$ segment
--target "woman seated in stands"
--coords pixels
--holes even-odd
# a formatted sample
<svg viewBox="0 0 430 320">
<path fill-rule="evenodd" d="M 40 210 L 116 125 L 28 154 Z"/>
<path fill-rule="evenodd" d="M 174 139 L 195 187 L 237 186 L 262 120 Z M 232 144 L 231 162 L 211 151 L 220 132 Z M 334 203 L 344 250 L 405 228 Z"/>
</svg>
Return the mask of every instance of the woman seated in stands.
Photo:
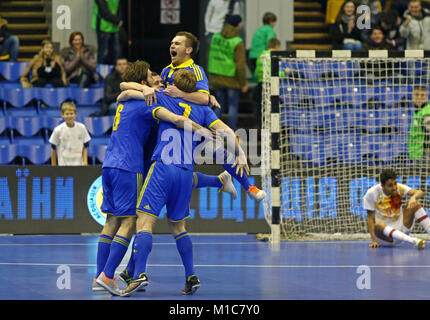
<svg viewBox="0 0 430 320">
<path fill-rule="evenodd" d="M 376 27 L 372 29 L 369 40 L 364 44 L 362 49 L 367 51 L 368 50 L 392 50 L 395 48 L 388 42 L 387 42 L 382 29 L 378 27 Z"/>
<path fill-rule="evenodd" d="M 71 83 L 77 83 L 80 88 L 86 88 L 90 87 L 92 83 L 96 83 L 99 81 L 99 77 L 96 72 L 97 66 L 97 60 L 96 49 L 91 45 L 84 44 L 84 37 L 82 33 L 77 31 L 71 33 L 69 40 L 70 47 L 62 48 L 61 55 L 64 61 L 64 66 L 67 76 L 67 80 Z"/>
<path fill-rule="evenodd" d="M 360 39 L 361 40 L 360 31 L 357 27 L 356 22 L 356 7 L 353 1 L 345 1 L 340 10 L 335 23 L 331 25 L 329 33 L 332 37 L 333 49 L 356 50 L 360 50 L 362 45 Z"/>
<path fill-rule="evenodd" d="M 64 70 L 62 58 L 54 52 L 54 48 L 53 43 L 49 40 L 44 40 L 42 43 L 42 49 L 38 54 L 34 56 L 27 68 L 24 71 L 20 79 L 23 88 L 38 87 L 43 87 L 48 84 L 50 84 L 54 87 L 62 87 L 67 85 L 66 75 Z M 31 82 L 29 77 L 31 71 Z"/>
</svg>

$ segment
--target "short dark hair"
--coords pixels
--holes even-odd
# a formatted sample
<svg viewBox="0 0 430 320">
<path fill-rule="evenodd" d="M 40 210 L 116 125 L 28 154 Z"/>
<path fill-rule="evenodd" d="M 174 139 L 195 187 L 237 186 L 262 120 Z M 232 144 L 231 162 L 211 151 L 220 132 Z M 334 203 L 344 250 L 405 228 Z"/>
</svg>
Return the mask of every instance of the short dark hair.
<svg viewBox="0 0 430 320">
<path fill-rule="evenodd" d="M 397 174 L 395 170 L 393 169 L 385 169 L 381 172 L 380 177 L 380 181 L 381 185 L 383 185 L 390 179 L 395 179 L 397 178 Z"/>
<path fill-rule="evenodd" d="M 277 38 L 273 38 L 269 40 L 267 45 L 267 49 L 272 49 L 276 47 L 276 46 L 280 46 L 281 43 L 280 42 Z"/>
<path fill-rule="evenodd" d="M 148 73 L 150 66 L 150 64 L 144 61 L 136 60 L 138 61 L 132 62 L 134 63 L 129 63 L 122 77 L 125 82 L 135 82 L 140 83 L 143 81 L 147 82 L 148 77 Z"/>
<path fill-rule="evenodd" d="M 277 21 L 277 17 L 274 13 L 270 12 L 266 12 L 263 16 L 263 24 L 266 25 Z"/>
<path fill-rule="evenodd" d="M 176 36 L 184 36 L 186 39 L 186 45 L 187 47 L 191 47 L 193 49 L 191 55 L 191 57 L 195 57 L 199 50 L 200 44 L 200 42 L 196 36 L 189 32 L 183 31 L 181 31 L 176 33 Z"/>
<path fill-rule="evenodd" d="M 190 93 L 195 91 L 196 83 L 197 85 L 197 80 L 195 75 L 192 71 L 185 69 L 180 69 L 175 72 L 173 77 L 174 85 L 179 89 L 185 92 Z"/>
<path fill-rule="evenodd" d="M 75 31 L 71 33 L 69 37 L 69 43 L 72 48 L 73 45 L 72 43 L 74 39 L 78 34 L 82 39 L 82 43 L 84 44 L 84 37 L 82 33 L 83 32 L 77 31 Z"/>
</svg>

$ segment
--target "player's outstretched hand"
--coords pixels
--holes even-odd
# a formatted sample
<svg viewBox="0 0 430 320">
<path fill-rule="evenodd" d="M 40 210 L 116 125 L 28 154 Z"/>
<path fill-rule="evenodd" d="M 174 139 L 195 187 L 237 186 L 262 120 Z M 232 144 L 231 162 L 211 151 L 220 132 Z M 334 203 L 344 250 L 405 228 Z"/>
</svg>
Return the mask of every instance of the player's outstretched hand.
<svg viewBox="0 0 430 320">
<path fill-rule="evenodd" d="M 216 99 L 215 96 L 211 95 L 210 94 L 209 101 L 209 107 L 212 107 L 213 106 L 219 109 L 221 109 L 221 107 L 219 103 Z"/>
<path fill-rule="evenodd" d="M 245 172 L 248 176 L 249 174 L 249 167 L 247 163 L 246 156 L 243 154 L 239 155 L 241 156 L 237 156 L 232 166 L 232 168 L 235 168 L 236 166 L 236 174 L 240 176 L 241 177 L 243 177 L 243 172 L 245 169 Z"/>
<path fill-rule="evenodd" d="M 368 246 L 371 248 L 379 248 L 380 246 L 380 244 L 378 242 L 374 241 Z"/>
<path fill-rule="evenodd" d="M 159 90 L 158 89 L 154 89 L 147 86 L 145 86 L 142 88 L 142 92 L 145 98 L 145 101 L 148 106 L 152 106 L 153 102 L 156 103 L 157 103 L 157 98 L 155 92 L 155 91 L 159 92 Z"/>
<path fill-rule="evenodd" d="M 175 86 L 176 85 L 170 85 L 172 86 L 168 86 L 163 92 L 170 97 L 175 98 L 181 98 L 183 94 L 183 91 L 182 91 Z"/>
</svg>

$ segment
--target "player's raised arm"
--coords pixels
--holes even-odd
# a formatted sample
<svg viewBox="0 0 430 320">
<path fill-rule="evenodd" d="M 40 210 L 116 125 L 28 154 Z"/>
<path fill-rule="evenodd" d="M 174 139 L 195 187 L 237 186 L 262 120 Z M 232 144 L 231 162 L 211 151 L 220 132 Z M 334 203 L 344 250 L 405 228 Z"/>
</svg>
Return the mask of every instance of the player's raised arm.
<svg viewBox="0 0 430 320">
<path fill-rule="evenodd" d="M 179 128 L 185 129 L 190 128 L 195 132 L 201 136 L 209 139 L 213 139 L 213 135 L 211 131 L 201 126 L 188 118 L 176 114 L 171 112 L 165 108 L 161 107 L 154 110 L 154 115 L 157 119 L 175 124 Z"/>
<path fill-rule="evenodd" d="M 155 92 L 160 90 L 152 88 L 148 86 L 133 82 L 121 82 L 120 84 L 120 88 L 122 91 L 129 90 L 134 90 L 142 93 L 143 94 L 136 99 L 144 99 L 148 106 L 152 106 L 153 102 L 157 104 L 157 100 Z M 117 100 L 120 101 L 126 101 L 124 100 Z"/>
<path fill-rule="evenodd" d="M 368 246 L 371 248 L 375 248 L 380 247 L 380 245 L 377 240 L 375 234 L 375 211 L 367 210 L 367 224 L 368 228 L 371 238 L 372 243 Z"/>
<path fill-rule="evenodd" d="M 216 132 L 224 134 L 227 136 L 227 146 L 229 150 L 233 149 L 236 156 L 235 162 L 232 167 L 236 167 L 236 174 L 239 174 L 242 178 L 243 174 L 243 169 L 249 176 L 249 167 L 247 163 L 247 159 L 245 154 L 233 130 L 220 120 L 218 120 L 209 128 L 216 130 Z"/>
</svg>

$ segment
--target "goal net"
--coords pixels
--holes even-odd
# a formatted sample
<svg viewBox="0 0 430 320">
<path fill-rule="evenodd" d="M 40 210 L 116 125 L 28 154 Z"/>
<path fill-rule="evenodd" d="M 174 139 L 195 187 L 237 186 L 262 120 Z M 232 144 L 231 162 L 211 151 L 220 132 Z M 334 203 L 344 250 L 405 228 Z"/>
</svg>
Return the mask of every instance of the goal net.
<svg viewBox="0 0 430 320">
<path fill-rule="evenodd" d="M 425 51 L 408 51 L 397 53 L 382 51 L 367 53 L 358 57 L 348 51 L 339 52 L 338 58 L 335 51 L 327 53 L 327 57 L 315 57 L 315 51 L 273 52 L 263 59 L 264 73 L 262 100 L 262 129 L 270 133 L 262 136 L 262 183 L 268 196 L 263 205 L 267 222 L 272 226 L 272 237 L 279 223 L 281 239 L 368 239 L 366 212 L 362 206 L 362 199 L 368 188 L 377 183 L 381 168 L 395 168 L 399 176 L 397 181 L 422 190 L 427 194 L 421 201 L 425 209 L 429 209 L 430 174 L 430 114 L 419 119 L 416 114 L 430 93 L 430 59 Z M 424 232 L 416 222 L 413 233 Z"/>
</svg>

